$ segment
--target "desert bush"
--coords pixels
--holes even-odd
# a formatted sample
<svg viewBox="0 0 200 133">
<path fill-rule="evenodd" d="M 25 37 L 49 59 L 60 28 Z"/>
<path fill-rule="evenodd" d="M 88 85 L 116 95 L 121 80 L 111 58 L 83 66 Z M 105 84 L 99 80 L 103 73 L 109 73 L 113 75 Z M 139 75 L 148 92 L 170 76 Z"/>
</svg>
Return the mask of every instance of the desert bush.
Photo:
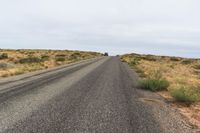
<svg viewBox="0 0 200 133">
<path fill-rule="evenodd" d="M 33 51 L 26 51 L 26 54 L 31 55 L 35 54 L 37 52 Z"/>
<path fill-rule="evenodd" d="M 65 57 L 67 55 L 63 54 L 57 54 L 56 57 Z"/>
<path fill-rule="evenodd" d="M 49 60 L 50 57 L 47 55 L 42 55 L 41 58 L 42 61 L 46 61 Z"/>
<path fill-rule="evenodd" d="M 193 73 L 195 75 L 200 76 L 200 71 L 198 70 L 194 70 Z"/>
<path fill-rule="evenodd" d="M 25 71 L 19 70 L 15 72 L 14 75 L 19 75 L 25 73 Z"/>
<path fill-rule="evenodd" d="M 167 89 L 169 85 L 169 82 L 167 80 L 163 79 L 158 80 L 156 79 L 144 79 L 146 80 L 141 80 L 140 83 L 140 87 L 143 89 L 153 91 L 159 91 Z"/>
<path fill-rule="evenodd" d="M 155 56 L 149 55 L 147 55 L 142 57 L 141 58 L 148 61 L 157 61 L 157 58 Z"/>
<path fill-rule="evenodd" d="M 199 100 L 200 96 L 200 95 L 197 89 L 191 88 L 192 87 L 181 86 L 181 87 L 174 89 L 170 92 L 172 97 L 176 98 L 174 99 L 180 102 L 190 102 L 188 103 L 194 102 Z"/>
<path fill-rule="evenodd" d="M 193 68 L 196 69 L 200 69 L 200 64 L 196 64 L 198 65 L 194 65 Z"/>
<path fill-rule="evenodd" d="M 158 80 L 162 79 L 163 76 L 162 71 L 161 69 L 156 69 L 152 71 L 149 73 L 149 79 L 153 79 Z"/>
<path fill-rule="evenodd" d="M 10 75 L 7 73 L 5 73 L 0 76 L 2 77 L 8 77 Z"/>
<path fill-rule="evenodd" d="M 23 58 L 19 60 L 19 63 L 23 64 L 28 63 L 38 63 L 42 61 L 40 58 L 36 57 L 26 57 L 28 58 Z"/>
<path fill-rule="evenodd" d="M 191 59 L 186 59 L 182 61 L 181 64 L 188 65 L 188 64 L 192 64 L 194 61 Z"/>
<path fill-rule="evenodd" d="M 120 60 L 123 62 L 127 62 L 125 57 L 123 56 L 119 58 L 121 59 Z"/>
<path fill-rule="evenodd" d="M 163 59 L 166 59 L 168 57 L 166 56 L 159 56 Z"/>
<path fill-rule="evenodd" d="M 169 67 L 173 69 L 175 68 L 175 65 L 174 64 L 170 64 Z"/>
<path fill-rule="evenodd" d="M 66 60 L 65 59 L 64 57 L 59 57 L 55 59 L 57 60 L 56 61 L 62 62 Z"/>
<path fill-rule="evenodd" d="M 78 52 L 76 52 L 72 54 L 71 53 L 70 58 L 71 60 L 75 60 L 80 57 L 81 57 L 81 54 Z"/>
<path fill-rule="evenodd" d="M 8 54 L 7 53 L 3 53 L 0 55 L 0 59 L 7 59 L 8 58 Z"/>
<path fill-rule="evenodd" d="M 139 69 L 141 68 L 135 67 L 134 68 L 135 72 L 139 75 L 139 77 L 143 78 L 147 77 L 143 70 Z"/>
<path fill-rule="evenodd" d="M 4 62 L 0 63 L 0 69 L 5 69 L 9 66 L 8 65 L 7 63 L 2 63 Z"/>
<path fill-rule="evenodd" d="M 170 60 L 173 61 L 180 61 L 181 59 L 177 57 L 170 57 Z"/>
<path fill-rule="evenodd" d="M 167 89 L 169 86 L 169 82 L 165 79 L 163 77 L 161 69 L 157 69 L 159 70 L 155 70 L 151 72 L 150 73 L 147 79 L 141 80 L 140 82 L 140 86 L 142 89 L 154 91 L 159 91 Z"/>
<path fill-rule="evenodd" d="M 79 52 L 75 52 L 71 55 L 77 56 L 81 56 L 81 53 Z"/>
<path fill-rule="evenodd" d="M 129 65 L 134 66 L 139 64 L 140 59 L 138 58 L 134 58 L 130 61 Z"/>
</svg>

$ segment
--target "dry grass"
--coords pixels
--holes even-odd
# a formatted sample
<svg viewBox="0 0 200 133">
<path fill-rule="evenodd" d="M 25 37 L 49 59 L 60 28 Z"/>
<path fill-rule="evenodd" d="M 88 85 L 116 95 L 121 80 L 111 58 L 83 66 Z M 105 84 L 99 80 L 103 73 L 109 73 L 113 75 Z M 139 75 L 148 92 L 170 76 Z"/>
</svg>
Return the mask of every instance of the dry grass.
<svg viewBox="0 0 200 133">
<path fill-rule="evenodd" d="M 194 124 L 199 126 L 200 128 L 200 118 L 198 117 L 194 117 L 193 118 L 194 114 L 200 116 L 200 111 L 196 111 L 200 109 L 200 101 L 199 103 L 200 95 L 200 59 L 189 59 L 177 57 L 160 56 L 146 55 L 132 54 L 128 54 L 121 57 L 122 61 L 126 62 L 141 75 L 142 72 L 142 74 L 141 78 L 144 79 L 151 79 L 154 75 L 155 71 L 159 71 L 164 79 L 166 79 L 170 83 L 168 88 L 167 91 L 159 92 L 157 92 L 167 100 L 172 101 L 173 105 Z"/>
<path fill-rule="evenodd" d="M 152 75 L 155 71 L 159 71 L 161 72 L 163 77 L 170 82 L 170 85 L 169 90 L 174 88 L 178 85 L 192 86 L 200 83 L 200 70 L 199 66 L 200 64 L 200 60 L 192 59 L 188 59 L 172 57 L 154 56 L 145 55 L 129 54 L 131 55 L 126 55 L 122 56 L 122 60 L 129 63 L 130 64 L 133 60 L 137 59 L 136 58 L 140 60 L 138 64 L 137 62 L 134 67 L 136 67 L 146 75 L 146 78 L 151 77 Z"/>
<path fill-rule="evenodd" d="M 0 78 L 5 77 L 27 73 L 33 71 L 45 69 L 50 68 L 61 65 L 71 63 L 82 60 L 97 57 L 102 55 L 100 53 L 92 52 L 73 51 L 63 50 L 14 50 L 0 49 Z"/>
</svg>

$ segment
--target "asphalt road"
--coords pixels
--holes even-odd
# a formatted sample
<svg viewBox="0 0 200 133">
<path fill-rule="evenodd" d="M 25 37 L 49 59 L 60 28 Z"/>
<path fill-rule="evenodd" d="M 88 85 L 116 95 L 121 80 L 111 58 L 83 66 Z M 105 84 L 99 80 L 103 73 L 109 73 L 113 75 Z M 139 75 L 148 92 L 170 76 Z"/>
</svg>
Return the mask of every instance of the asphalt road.
<svg viewBox="0 0 200 133">
<path fill-rule="evenodd" d="M 150 92 L 146 92 L 136 88 L 137 78 L 136 74 L 126 65 L 122 63 L 117 57 L 104 57 L 106 58 L 97 59 L 76 64 L 49 71 L 45 71 L 30 75 L 7 79 L 0 82 L 0 132 L 13 133 L 188 133 L 193 132 L 190 125 L 187 124 L 176 111 L 172 109 L 157 95 Z"/>
</svg>

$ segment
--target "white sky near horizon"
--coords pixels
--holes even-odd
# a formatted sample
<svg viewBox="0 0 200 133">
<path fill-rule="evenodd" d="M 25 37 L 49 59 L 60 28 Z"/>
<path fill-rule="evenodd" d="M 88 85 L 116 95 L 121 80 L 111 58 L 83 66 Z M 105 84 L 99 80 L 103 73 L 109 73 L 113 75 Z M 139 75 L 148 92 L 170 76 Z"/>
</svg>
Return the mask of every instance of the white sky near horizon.
<svg viewBox="0 0 200 133">
<path fill-rule="evenodd" d="M 106 51 L 114 55 L 119 54 L 137 52 L 135 53 L 151 54 L 168 55 L 188 57 L 195 57 L 200 58 L 200 1 L 198 0 L 97 0 L 26 0 L 12 0 L 6 1 L 0 0 L 0 48 L 10 48 L 17 49 L 21 48 L 56 49 L 68 49 L 92 51 L 106 52 Z"/>
</svg>

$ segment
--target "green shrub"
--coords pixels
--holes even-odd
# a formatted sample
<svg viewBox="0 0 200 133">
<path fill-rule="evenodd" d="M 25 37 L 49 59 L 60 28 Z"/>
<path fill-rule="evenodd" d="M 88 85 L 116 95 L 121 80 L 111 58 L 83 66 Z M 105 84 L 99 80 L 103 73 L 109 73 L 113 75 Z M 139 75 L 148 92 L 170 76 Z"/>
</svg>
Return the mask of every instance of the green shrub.
<svg viewBox="0 0 200 133">
<path fill-rule="evenodd" d="M 0 59 L 7 59 L 8 58 L 8 54 L 7 53 L 3 53 L 0 55 Z"/>
<path fill-rule="evenodd" d="M 28 63 L 38 63 L 42 61 L 40 58 L 36 57 L 26 57 L 28 58 L 23 58 L 19 60 L 19 63 L 23 64 Z"/>
<path fill-rule="evenodd" d="M 174 89 L 170 92 L 172 97 L 176 98 L 174 99 L 180 102 L 187 102 L 189 103 L 194 102 L 199 100 L 200 96 L 199 92 L 195 89 L 190 88 L 183 86 L 179 87 L 181 88 L 175 89 Z"/>
<path fill-rule="evenodd" d="M 56 61 L 62 62 L 66 60 L 65 59 L 64 57 L 59 57 L 55 59 L 57 60 Z"/>
<path fill-rule="evenodd" d="M 169 82 L 167 80 L 161 79 L 160 80 L 156 79 L 144 79 L 146 80 L 141 80 L 140 83 L 140 87 L 143 89 L 153 91 L 159 91 L 167 89 L 169 85 Z"/>
</svg>

